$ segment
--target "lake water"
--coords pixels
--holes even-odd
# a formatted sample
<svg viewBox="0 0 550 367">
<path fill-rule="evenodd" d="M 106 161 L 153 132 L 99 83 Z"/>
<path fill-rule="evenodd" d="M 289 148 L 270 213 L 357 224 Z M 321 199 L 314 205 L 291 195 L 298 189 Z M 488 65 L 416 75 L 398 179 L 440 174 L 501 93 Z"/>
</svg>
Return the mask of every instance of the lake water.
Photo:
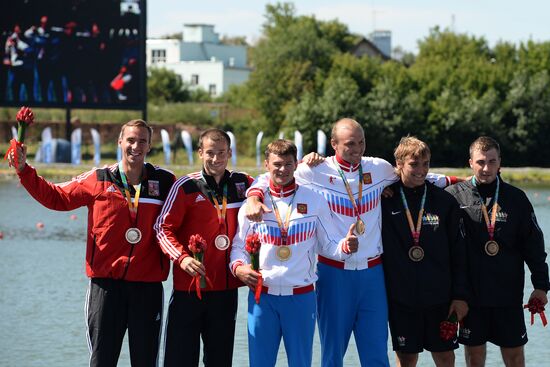
<svg viewBox="0 0 550 367">
<path fill-rule="evenodd" d="M 84 304 L 88 281 L 84 270 L 86 214 L 86 208 L 68 212 L 56 212 L 45 209 L 37 203 L 14 181 L 0 182 L 0 231 L 4 232 L 0 243 L 0 366 L 51 366 L 62 367 L 87 366 L 89 357 L 85 335 Z M 526 346 L 527 366 L 547 366 L 550 359 L 550 327 L 543 328 L 537 316 L 535 326 L 528 326 L 529 342 Z M 240 289 L 234 360 L 234 366 L 248 366 L 246 324 L 246 289 Z M 550 253 L 550 189 L 527 189 L 527 193 L 534 206 L 539 222 L 545 233 L 546 249 Z M 347 366 L 360 366 L 352 338 L 344 363 Z M 498 349 L 489 344 L 487 366 L 502 366 Z M 130 366 L 127 345 L 125 341 L 118 366 Z M 316 334 L 313 357 L 313 365 L 318 367 L 320 356 L 318 338 Z M 428 353 L 422 353 L 418 366 L 433 366 L 433 361 Z M 284 347 L 281 342 L 278 366 L 286 366 Z M 170 278 L 165 284 L 165 303 L 169 300 L 172 286 Z M 463 351 L 461 347 L 457 352 L 457 366 L 464 366 Z M 527 269 L 525 295 L 529 295 L 532 290 Z M 44 222 L 44 228 L 40 231 L 36 227 L 36 222 Z M 390 351 L 390 360 L 393 366 L 395 359 Z M 525 318 L 529 323 L 529 316 L 526 311 Z M 71 219 L 72 214 L 76 215 L 76 219 Z"/>
</svg>

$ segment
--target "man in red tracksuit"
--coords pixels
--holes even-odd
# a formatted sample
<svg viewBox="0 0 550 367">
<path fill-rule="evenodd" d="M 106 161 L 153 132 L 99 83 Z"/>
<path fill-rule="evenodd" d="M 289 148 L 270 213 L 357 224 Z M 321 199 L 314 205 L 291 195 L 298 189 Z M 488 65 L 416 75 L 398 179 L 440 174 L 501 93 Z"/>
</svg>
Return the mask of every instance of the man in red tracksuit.
<svg viewBox="0 0 550 367">
<path fill-rule="evenodd" d="M 198 366 L 201 335 L 204 345 L 204 366 L 232 366 L 232 360 L 237 302 L 237 287 L 244 285 L 232 275 L 228 267 L 232 241 L 237 229 L 237 217 L 239 209 L 245 199 L 245 194 L 253 179 L 245 174 L 226 170 L 228 161 L 231 156 L 230 138 L 224 131 L 217 129 L 209 129 L 202 133 L 199 139 L 199 155 L 203 162 L 203 168 L 200 172 L 192 173 L 177 180 L 170 192 L 155 227 L 161 248 L 173 261 L 174 290 L 170 303 L 166 334 L 165 357 L 165 366 Z M 207 243 L 202 263 L 195 259 L 189 248 L 189 237 L 199 234 Z M 206 276 L 209 281 L 204 289 L 197 289 L 194 282 L 198 280 L 197 275 Z"/>
<path fill-rule="evenodd" d="M 150 149 L 152 130 L 144 120 L 133 120 L 122 126 L 118 143 L 123 153 L 121 162 L 101 169 L 95 168 L 77 177 L 71 181 L 56 185 L 48 182 L 38 175 L 34 168 L 26 164 L 26 149 L 24 145 L 17 148 L 17 173 L 23 186 L 36 200 L 49 209 L 65 211 L 87 206 L 89 211 L 88 220 L 86 258 L 86 271 L 90 281 L 86 302 L 88 344 L 90 351 L 90 366 L 116 366 L 125 333 L 128 328 L 131 363 L 133 367 L 139 366 L 148 367 L 156 366 L 162 317 L 163 299 L 162 281 L 166 280 L 169 270 L 169 261 L 159 248 L 154 235 L 153 225 L 160 212 L 163 203 L 175 178 L 172 173 L 145 162 L 145 157 Z M 9 163 L 14 166 L 16 162 L 12 152 Z"/>
</svg>

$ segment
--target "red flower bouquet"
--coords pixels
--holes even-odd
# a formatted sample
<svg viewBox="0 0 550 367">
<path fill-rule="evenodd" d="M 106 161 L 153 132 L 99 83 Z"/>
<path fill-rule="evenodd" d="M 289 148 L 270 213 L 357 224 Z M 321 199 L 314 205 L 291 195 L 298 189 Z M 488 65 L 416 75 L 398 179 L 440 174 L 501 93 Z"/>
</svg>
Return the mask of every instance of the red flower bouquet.
<svg viewBox="0 0 550 367">
<path fill-rule="evenodd" d="M 245 243 L 245 247 L 246 251 L 250 254 L 252 269 L 256 271 L 259 276 L 255 291 L 255 298 L 256 304 L 259 304 L 263 283 L 263 279 L 259 270 L 259 254 L 261 246 L 261 242 L 257 233 L 254 233 L 247 236 Z"/>
<path fill-rule="evenodd" d="M 6 153 L 4 160 L 6 160 L 10 152 L 14 151 L 14 163 L 16 168 L 18 168 L 18 163 L 17 152 L 16 148 L 24 143 L 25 138 L 26 128 L 34 122 L 34 115 L 32 111 L 29 107 L 21 107 L 16 116 L 16 120 L 18 121 L 18 131 L 17 142 L 15 139 L 11 139 L 10 143 L 10 147 Z"/>
<path fill-rule="evenodd" d="M 452 313 L 447 320 L 441 322 L 440 325 L 440 338 L 445 341 L 448 341 L 456 337 L 458 329 L 458 322 L 456 313 Z"/>
<path fill-rule="evenodd" d="M 531 315 L 531 325 L 535 324 L 534 323 L 534 318 L 535 314 L 539 314 L 544 328 L 547 324 L 547 320 L 544 312 L 545 308 L 542 301 L 540 299 L 536 298 L 531 298 L 528 304 L 524 305 L 524 309 L 528 309 L 530 311 Z"/>
<path fill-rule="evenodd" d="M 189 249 L 193 254 L 194 259 L 202 263 L 205 250 L 207 246 L 206 241 L 198 234 L 190 236 L 189 241 Z M 195 284 L 195 288 L 198 298 L 202 300 L 201 291 L 199 290 L 206 288 L 208 279 L 207 277 L 197 274 L 194 279 L 190 286 L 190 289 L 194 283 Z"/>
</svg>

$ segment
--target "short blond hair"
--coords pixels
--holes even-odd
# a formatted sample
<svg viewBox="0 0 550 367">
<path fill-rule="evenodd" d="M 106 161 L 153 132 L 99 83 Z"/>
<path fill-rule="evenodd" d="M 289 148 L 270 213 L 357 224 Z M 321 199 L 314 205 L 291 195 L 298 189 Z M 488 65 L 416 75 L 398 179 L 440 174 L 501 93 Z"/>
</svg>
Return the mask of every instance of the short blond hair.
<svg viewBox="0 0 550 367">
<path fill-rule="evenodd" d="M 289 140 L 283 139 L 278 139 L 270 143 L 269 143 L 265 150 L 265 158 L 267 162 L 269 159 L 269 155 L 272 154 L 279 156 L 283 156 L 290 155 L 293 157 L 295 162 L 297 161 L 297 148 L 293 142 Z"/>
<path fill-rule="evenodd" d="M 408 157 L 415 158 L 421 158 L 425 157 L 429 158 L 431 157 L 431 153 L 430 149 L 426 143 L 417 138 L 413 136 L 407 136 L 402 138 L 397 146 L 394 151 L 394 156 L 396 163 L 403 163 Z"/>
</svg>

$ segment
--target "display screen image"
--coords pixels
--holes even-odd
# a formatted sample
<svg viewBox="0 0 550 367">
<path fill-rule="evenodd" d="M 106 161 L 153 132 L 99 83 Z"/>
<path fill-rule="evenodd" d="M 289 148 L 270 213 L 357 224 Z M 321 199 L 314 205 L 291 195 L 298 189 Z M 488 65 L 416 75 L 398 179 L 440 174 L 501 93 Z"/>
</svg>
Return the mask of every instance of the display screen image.
<svg viewBox="0 0 550 367">
<path fill-rule="evenodd" d="M 0 43 L 3 47 L 0 52 L 2 63 L 0 73 L 0 106 L 18 106 L 24 104 L 34 106 L 47 107 L 110 108 L 143 109 L 146 103 L 145 88 L 145 0 L 0 0 Z"/>
</svg>

